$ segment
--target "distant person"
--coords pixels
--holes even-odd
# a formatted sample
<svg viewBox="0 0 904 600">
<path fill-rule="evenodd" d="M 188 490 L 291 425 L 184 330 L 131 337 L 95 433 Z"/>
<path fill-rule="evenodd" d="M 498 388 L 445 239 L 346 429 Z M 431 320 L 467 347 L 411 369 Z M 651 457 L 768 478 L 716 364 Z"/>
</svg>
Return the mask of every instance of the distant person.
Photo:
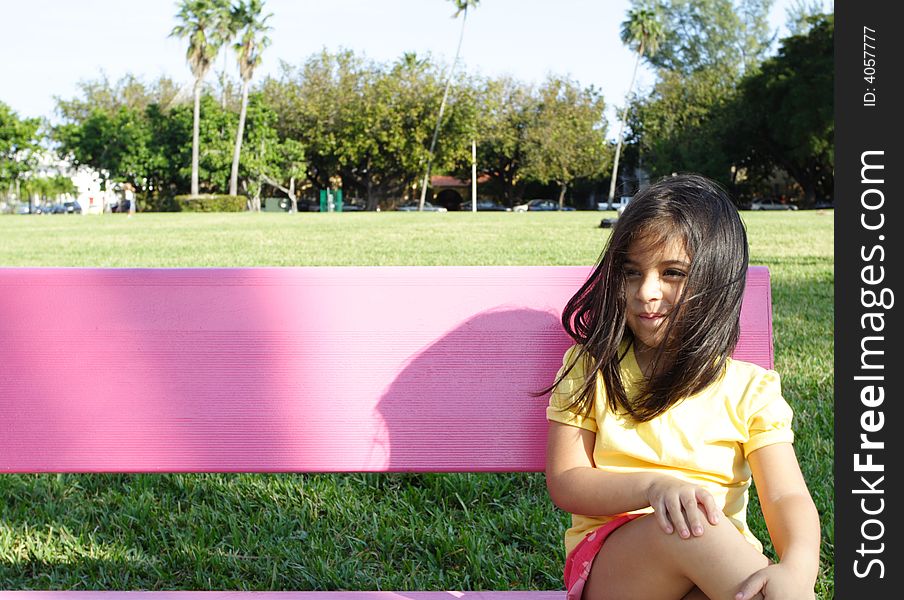
<svg viewBox="0 0 904 600">
<path fill-rule="evenodd" d="M 124 187 L 124 201 L 128 204 L 129 218 L 136 212 L 136 205 L 134 189 L 132 185 L 127 183 Z"/>
<path fill-rule="evenodd" d="M 699 175 L 675 175 L 661 180 L 636 194 L 617 223 L 595 271 L 564 308 L 563 324 L 576 343 L 564 354 L 563 365 L 552 385 L 547 414 L 549 425 L 546 475 L 550 496 L 556 505 L 572 514 L 572 526 L 566 533 L 565 583 L 568 600 L 813 598 L 819 564 L 820 520 L 793 451 L 792 411 L 781 392 L 778 373 L 731 358 L 739 336 L 740 309 L 749 265 L 746 232 L 732 201 L 717 184 Z M 753 478 L 779 563 L 772 563 L 747 525 L 748 489 Z"/>
</svg>

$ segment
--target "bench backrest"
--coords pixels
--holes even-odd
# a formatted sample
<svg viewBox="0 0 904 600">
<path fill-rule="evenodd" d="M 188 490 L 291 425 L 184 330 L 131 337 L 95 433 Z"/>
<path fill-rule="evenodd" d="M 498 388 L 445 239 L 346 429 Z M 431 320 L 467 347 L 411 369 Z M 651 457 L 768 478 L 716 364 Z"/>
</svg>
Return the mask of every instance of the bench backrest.
<svg viewBox="0 0 904 600">
<path fill-rule="evenodd" d="M 531 395 L 551 383 L 571 342 L 561 329 L 560 310 L 589 274 L 589 267 L 304 267 L 300 268 L 172 269 L 0 268 L 0 472 L 172 472 L 543 471 L 547 398 Z M 772 367 L 770 274 L 764 267 L 751 267 L 742 313 L 742 336 L 734 357 Z"/>
</svg>

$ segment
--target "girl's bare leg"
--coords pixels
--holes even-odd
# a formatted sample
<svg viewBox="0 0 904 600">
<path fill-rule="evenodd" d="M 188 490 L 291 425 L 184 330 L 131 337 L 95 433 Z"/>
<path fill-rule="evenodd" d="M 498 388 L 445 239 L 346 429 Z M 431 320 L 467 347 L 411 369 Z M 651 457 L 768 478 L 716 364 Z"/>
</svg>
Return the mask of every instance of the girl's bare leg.
<svg viewBox="0 0 904 600">
<path fill-rule="evenodd" d="M 682 598 L 682 600 L 710 600 L 698 587 L 694 587 L 689 593 Z M 752 600 L 765 600 L 761 594 L 757 594 Z"/>
<path fill-rule="evenodd" d="M 732 600 L 740 585 L 748 576 L 770 564 L 768 559 L 754 548 L 727 519 L 722 519 L 717 526 L 706 524 L 704 536 L 682 539 L 676 534 L 665 534 L 652 516 L 643 516 L 622 526 L 609 536 L 593 564 L 588 582 L 585 587 L 582 600 L 621 600 L 639 598 L 647 600 L 680 600 L 687 595 L 689 599 Z"/>
</svg>

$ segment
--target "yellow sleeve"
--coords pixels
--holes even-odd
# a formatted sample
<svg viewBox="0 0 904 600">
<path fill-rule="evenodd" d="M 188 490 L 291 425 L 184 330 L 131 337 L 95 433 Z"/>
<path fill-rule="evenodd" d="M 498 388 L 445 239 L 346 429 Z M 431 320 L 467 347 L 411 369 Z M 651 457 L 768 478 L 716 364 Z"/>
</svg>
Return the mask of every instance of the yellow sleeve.
<svg viewBox="0 0 904 600">
<path fill-rule="evenodd" d="M 551 393 L 547 410 L 547 419 L 553 421 L 597 432 L 597 426 L 595 418 L 591 416 L 584 416 L 568 408 L 583 385 L 585 374 L 585 365 L 582 359 L 571 370 L 565 378 L 561 380 Z M 573 361 L 580 349 L 578 345 L 573 345 L 566 352 L 563 358 L 563 364 L 556 376 L 557 381 Z"/>
<path fill-rule="evenodd" d="M 766 370 L 754 384 L 748 397 L 749 403 L 747 410 L 748 440 L 743 444 L 743 448 L 745 457 L 755 450 L 771 444 L 786 442 L 791 443 L 794 439 L 792 428 L 793 411 L 781 394 L 780 377 L 775 371 Z"/>
</svg>

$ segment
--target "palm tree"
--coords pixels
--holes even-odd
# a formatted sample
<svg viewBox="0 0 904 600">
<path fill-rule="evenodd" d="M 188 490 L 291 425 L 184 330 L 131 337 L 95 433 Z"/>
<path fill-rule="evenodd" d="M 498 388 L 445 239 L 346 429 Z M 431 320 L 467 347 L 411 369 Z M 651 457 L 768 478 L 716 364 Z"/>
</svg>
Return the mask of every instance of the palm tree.
<svg viewBox="0 0 904 600">
<path fill-rule="evenodd" d="M 182 0 L 176 17 L 180 23 L 170 33 L 170 37 L 188 38 L 189 42 L 186 57 L 195 80 L 194 87 L 194 110 L 192 152 L 191 194 L 195 196 L 199 194 L 199 146 L 200 102 L 203 80 L 218 53 L 223 42 L 218 32 L 226 12 L 223 6 L 227 6 L 224 0 Z"/>
<path fill-rule="evenodd" d="M 460 14 L 463 15 L 461 30 L 455 57 L 449 71 L 442 100 L 440 106 L 436 123 L 428 155 L 427 166 L 421 190 L 419 205 L 418 210 L 423 211 L 434 151 L 448 94 L 450 89 L 454 71 L 458 61 L 464 33 L 468 8 L 472 7 L 476 8 L 480 0 L 452 0 L 456 6 L 456 11 L 452 18 L 457 18 Z"/>
<path fill-rule="evenodd" d="M 221 42 L 221 48 L 223 56 L 223 66 L 218 78 L 221 89 L 221 104 L 224 111 L 227 107 L 227 90 L 228 82 L 227 69 L 229 44 L 235 37 L 241 27 L 241 23 L 237 19 L 239 11 L 239 7 L 234 7 L 229 4 L 229 0 L 223 0 L 219 10 L 223 11 L 219 20 L 215 33 L 217 37 Z"/>
<path fill-rule="evenodd" d="M 242 79 L 242 97 L 239 121 L 234 150 L 230 180 L 229 194 L 233 196 L 237 195 L 237 189 L 238 169 L 247 110 L 249 86 L 255 69 L 261 62 L 261 51 L 270 44 L 270 39 L 264 34 L 272 28 L 265 23 L 272 16 L 272 12 L 262 17 L 264 0 L 241 0 L 234 12 L 235 21 L 242 33 L 240 42 L 234 45 L 237 56 L 240 74 Z"/>
<path fill-rule="evenodd" d="M 633 9 L 629 11 L 627 20 L 621 24 L 621 38 L 623 43 L 636 49 L 637 54 L 631 78 L 619 127 L 619 132 L 608 198 L 609 207 L 612 205 L 617 177 L 619 157 L 623 139 L 624 125 L 627 117 L 628 99 L 632 91 L 639 64 L 644 55 L 653 56 L 658 49 L 659 44 L 664 35 L 664 30 L 655 13 L 648 9 Z"/>
</svg>

